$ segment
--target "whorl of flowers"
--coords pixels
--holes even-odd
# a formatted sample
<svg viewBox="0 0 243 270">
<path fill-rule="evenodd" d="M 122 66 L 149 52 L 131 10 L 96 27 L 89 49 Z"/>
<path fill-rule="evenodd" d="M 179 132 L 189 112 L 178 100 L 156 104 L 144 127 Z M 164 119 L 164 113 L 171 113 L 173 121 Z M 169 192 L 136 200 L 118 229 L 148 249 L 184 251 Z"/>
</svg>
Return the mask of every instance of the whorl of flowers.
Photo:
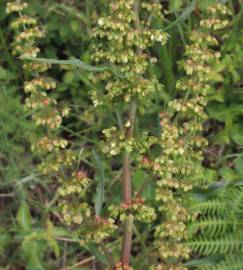
<svg viewBox="0 0 243 270">
<path fill-rule="evenodd" d="M 92 98 L 95 106 L 101 106 L 106 105 L 115 106 L 121 104 L 124 108 L 134 101 L 142 106 L 149 103 L 153 98 L 153 93 L 162 87 L 154 76 L 148 76 L 147 70 L 150 63 L 157 60 L 154 58 L 151 59 L 147 51 L 152 46 L 157 42 L 164 46 L 168 38 L 168 34 L 158 29 L 150 29 L 149 23 L 152 16 L 156 14 L 161 16 L 162 5 L 156 2 L 144 1 L 140 2 L 132 0 L 119 0 L 109 2 L 109 11 L 107 16 L 99 18 L 98 23 L 98 27 L 94 29 L 92 34 L 94 42 L 93 49 L 93 62 L 105 64 L 116 70 L 116 73 L 109 70 L 102 72 L 95 76 L 95 79 L 104 83 L 104 92 L 92 91 Z M 109 156 L 114 156 L 126 151 L 130 153 L 137 151 L 139 155 L 143 153 L 157 140 L 153 137 L 149 136 L 147 131 L 139 135 L 139 140 L 133 136 L 128 139 L 127 132 L 131 127 L 131 120 L 125 121 L 123 129 L 113 126 L 103 130 L 105 141 L 102 147 L 103 152 Z M 139 14 L 134 9 L 135 4 L 138 6 Z M 111 108 L 115 111 L 115 107 Z"/>
<path fill-rule="evenodd" d="M 82 170 L 74 170 L 74 166 L 76 162 L 76 156 L 74 152 L 68 148 L 68 142 L 66 139 L 56 136 L 58 129 L 62 123 L 62 119 L 69 114 L 69 108 L 60 106 L 57 101 L 47 93 L 53 91 L 57 86 L 56 81 L 52 78 L 42 74 L 50 68 L 50 65 L 34 61 L 24 61 L 23 67 L 28 73 L 29 80 L 24 83 L 24 89 L 28 96 L 25 100 L 26 109 L 31 111 L 32 117 L 36 124 L 45 127 L 45 135 L 32 145 L 32 150 L 42 155 L 42 161 L 38 168 L 41 174 L 54 176 L 60 183 L 58 194 L 60 198 L 59 203 L 60 210 L 65 224 L 70 225 L 79 232 L 84 241 L 92 241 L 99 242 L 110 235 L 115 228 L 113 221 L 96 217 L 89 204 L 85 202 L 86 190 L 90 187 L 91 181 Z M 36 45 L 36 41 L 40 38 L 44 37 L 44 30 L 38 24 L 37 19 L 24 14 L 28 6 L 27 3 L 19 1 L 7 2 L 6 13 L 11 14 L 15 14 L 15 18 L 10 25 L 15 33 L 15 39 L 13 43 L 13 53 L 21 57 L 36 58 L 40 50 Z M 71 171 L 75 171 L 69 175 L 67 174 Z"/>
<path fill-rule="evenodd" d="M 187 229 L 187 224 L 189 220 L 193 218 L 194 214 L 190 211 L 189 200 L 184 199 L 190 196 L 184 194 L 190 191 L 197 182 L 199 177 L 203 175 L 203 168 L 201 164 L 203 160 L 203 154 L 202 150 L 208 143 L 206 139 L 202 137 L 203 123 L 207 117 L 205 110 L 207 103 L 207 96 L 210 90 L 210 85 L 213 81 L 211 74 L 214 65 L 219 61 L 220 53 L 214 50 L 215 46 L 220 44 L 211 31 L 223 29 L 229 22 L 225 17 L 231 13 L 224 5 L 217 4 L 206 9 L 208 18 L 200 20 L 200 27 L 197 31 L 193 31 L 190 37 L 191 43 L 186 46 L 185 54 L 185 58 L 181 63 L 181 68 L 185 73 L 185 77 L 177 82 L 176 86 L 181 96 L 169 102 L 167 111 L 160 114 L 162 132 L 160 143 L 163 150 L 163 155 L 155 160 L 152 167 L 155 175 L 158 177 L 156 192 L 156 199 L 161 205 L 159 210 L 164 218 L 164 222 L 156 228 L 155 235 L 155 245 L 162 262 L 150 268 L 154 270 L 184 270 L 188 269 L 181 263 L 190 257 L 190 250 L 185 241 L 189 237 Z"/>
<path fill-rule="evenodd" d="M 95 80 L 100 81 L 104 83 L 104 92 L 92 91 L 92 98 L 95 106 L 119 106 L 121 103 L 124 109 L 135 101 L 138 105 L 145 106 L 149 104 L 153 98 L 154 92 L 162 88 L 155 76 L 148 76 L 148 67 L 150 63 L 156 61 L 155 57 L 151 59 L 148 53 L 148 49 L 156 43 L 164 45 L 168 38 L 168 34 L 159 29 L 150 29 L 150 21 L 153 15 L 162 17 L 161 12 L 162 8 L 161 4 L 156 1 L 115 0 L 109 2 L 109 10 L 107 15 L 99 18 L 98 25 L 93 31 L 92 36 L 94 41 L 93 48 L 93 62 L 105 64 L 116 70 L 116 72 L 106 70 L 95 76 Z M 143 154 L 151 145 L 155 143 L 156 139 L 147 132 L 138 135 L 139 139 L 134 136 L 128 136 L 128 130 L 133 128 L 130 119 L 124 122 L 123 128 L 114 126 L 108 128 L 103 130 L 105 140 L 102 146 L 103 152 L 109 156 L 115 156 L 125 152 L 132 153 L 135 157 Z M 125 220 L 127 215 L 132 212 L 134 219 L 145 222 L 151 222 L 155 217 L 154 208 L 144 205 L 143 199 L 139 200 L 134 199 L 130 205 L 113 206 L 109 207 L 113 216 L 119 215 L 121 220 Z M 134 154 L 135 150 L 137 154 Z"/>
<path fill-rule="evenodd" d="M 146 78 L 146 72 L 150 61 L 155 61 L 155 59 L 149 59 L 147 49 L 157 42 L 163 44 L 167 41 L 168 35 L 161 30 L 149 29 L 149 20 L 154 13 L 161 14 L 161 4 L 149 1 L 142 1 L 142 3 L 137 4 L 135 0 L 119 0 L 115 1 L 110 1 L 109 8 L 109 14 L 105 17 L 98 18 L 98 27 L 94 29 L 92 34 L 95 41 L 100 41 L 94 43 L 93 47 L 94 51 L 93 56 L 93 60 L 98 63 L 108 64 L 112 67 L 118 67 L 119 76 L 109 71 L 102 72 L 95 78 L 105 82 L 104 93 L 99 93 L 94 91 L 92 97 L 95 106 L 102 105 L 108 103 L 113 105 L 122 101 L 126 103 L 130 102 L 132 99 L 143 100 L 149 99 L 151 94 L 159 87 L 160 87 L 155 77 L 150 78 Z M 139 15 L 134 10 L 134 5 L 139 5 Z M 139 22 L 137 20 L 140 15 Z"/>
<path fill-rule="evenodd" d="M 116 0 L 112 1 L 107 1 L 109 4 L 108 11 L 104 16 L 99 18 L 98 25 L 93 31 L 92 36 L 94 41 L 92 58 L 95 63 L 106 65 L 110 69 L 95 75 L 94 80 L 104 84 L 103 90 L 93 91 L 91 95 L 94 106 L 102 106 L 109 109 L 114 112 L 118 109 L 120 113 L 121 120 L 118 127 L 114 125 L 103 130 L 105 140 L 102 145 L 102 151 L 110 157 L 124 154 L 123 169 L 123 203 L 119 206 L 109 206 L 112 218 L 118 216 L 120 220 L 126 224 L 130 218 L 134 221 L 151 223 L 156 217 L 154 209 L 146 204 L 141 197 L 131 198 L 132 192 L 129 187 L 131 181 L 130 177 L 131 171 L 130 161 L 139 157 L 156 141 L 155 137 L 149 135 L 149 131 L 141 134 L 136 134 L 133 132 L 137 108 L 148 106 L 152 102 L 155 92 L 162 88 L 155 76 L 149 74 L 148 68 L 151 63 L 156 62 L 156 58 L 151 58 L 148 52 L 149 48 L 156 43 L 164 45 L 168 38 L 168 34 L 159 29 L 151 29 L 150 23 L 153 16 L 158 16 L 162 17 L 162 5 L 156 1 Z M 116 269 L 132 269 L 129 263 L 129 250 L 124 260 L 123 256 L 127 252 L 123 248 L 122 261 L 116 265 Z M 129 172 L 127 176 L 124 169 L 126 165 Z M 124 229 L 125 234 L 123 239 L 126 239 L 126 229 Z M 132 246 L 127 243 L 128 249 Z M 126 181 L 129 182 L 126 187 Z"/>
</svg>

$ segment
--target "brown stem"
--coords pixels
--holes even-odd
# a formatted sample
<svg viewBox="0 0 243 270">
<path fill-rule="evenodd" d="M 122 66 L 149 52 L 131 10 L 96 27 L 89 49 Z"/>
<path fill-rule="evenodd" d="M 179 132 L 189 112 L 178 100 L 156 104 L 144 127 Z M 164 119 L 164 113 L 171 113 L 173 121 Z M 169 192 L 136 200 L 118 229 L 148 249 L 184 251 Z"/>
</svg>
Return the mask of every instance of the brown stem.
<svg viewBox="0 0 243 270">
<path fill-rule="evenodd" d="M 123 174 L 122 178 L 123 186 L 123 203 L 126 205 L 130 205 L 131 203 L 131 160 L 130 153 L 126 151 L 124 154 L 123 163 Z M 126 138 L 128 139 L 132 138 L 134 129 L 134 123 L 136 115 L 136 112 L 137 106 L 135 102 L 132 102 L 130 108 L 128 119 L 130 123 L 130 127 L 126 130 Z"/>
<path fill-rule="evenodd" d="M 132 232 L 133 220 L 133 216 L 131 215 L 129 215 L 124 225 L 125 228 L 124 229 L 125 233 L 124 234 L 122 248 L 122 255 L 121 259 L 122 267 L 126 268 L 129 267 L 130 258 L 132 245 Z"/>
<path fill-rule="evenodd" d="M 123 202 L 126 206 L 131 204 L 131 196 L 132 192 L 131 183 L 131 160 L 130 153 L 126 151 L 124 154 L 123 165 L 123 174 L 122 178 L 123 188 Z M 128 219 L 125 221 L 124 228 L 123 241 L 121 259 L 122 266 L 125 267 L 129 266 L 131 249 L 132 245 L 132 232 L 133 216 L 129 215 Z M 137 106 L 135 102 L 132 102 L 130 108 L 128 119 L 130 123 L 130 127 L 127 129 L 126 136 L 127 139 L 132 138 L 133 134 L 135 117 L 136 117 L 136 112 Z"/>
<path fill-rule="evenodd" d="M 132 245 L 132 238 L 133 216 L 130 214 L 126 220 L 124 226 L 123 242 L 122 246 L 121 263 L 123 268 L 127 268 L 130 264 L 130 260 Z M 122 178 L 123 186 L 123 203 L 126 205 L 130 205 L 132 200 L 131 172 L 131 158 L 130 153 L 126 151 L 124 154 L 123 163 L 123 174 Z M 135 118 L 136 118 L 137 105 L 135 101 L 132 101 L 130 107 L 128 118 L 129 122 L 129 127 L 126 131 L 126 139 L 129 139 L 133 137 L 134 127 Z M 141 31 L 141 27 L 139 17 L 138 7 L 138 3 L 135 2 L 133 6 L 134 15 L 135 15 L 134 25 L 135 29 L 139 32 Z M 137 54 L 139 57 L 142 53 L 142 49 L 137 47 Z"/>
<path fill-rule="evenodd" d="M 131 161 L 130 154 L 127 152 L 124 153 L 123 164 L 123 199 L 123 203 L 126 205 L 130 205 L 131 201 L 131 173 L 130 169 Z"/>
</svg>

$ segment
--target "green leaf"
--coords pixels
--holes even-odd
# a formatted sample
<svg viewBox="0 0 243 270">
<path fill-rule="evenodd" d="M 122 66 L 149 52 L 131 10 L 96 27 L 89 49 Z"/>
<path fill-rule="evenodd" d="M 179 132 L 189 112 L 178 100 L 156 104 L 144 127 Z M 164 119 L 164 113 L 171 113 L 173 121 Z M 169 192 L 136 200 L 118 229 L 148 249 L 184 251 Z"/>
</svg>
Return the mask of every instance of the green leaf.
<svg viewBox="0 0 243 270">
<path fill-rule="evenodd" d="M 208 109 L 208 112 L 211 118 L 215 119 L 222 122 L 232 122 L 235 117 L 243 114 L 243 108 L 242 104 L 236 104 L 229 106 L 222 104 L 213 103 L 212 105 L 211 103 Z"/>
<path fill-rule="evenodd" d="M 93 66 L 89 65 L 78 59 L 64 60 L 53 59 L 41 58 L 22 57 L 21 57 L 21 59 L 27 60 L 38 61 L 43 63 L 52 64 L 61 64 L 74 66 L 82 69 L 88 71 L 94 72 L 98 72 L 103 71 L 109 69 L 107 66 Z"/>
<path fill-rule="evenodd" d="M 243 169 L 242 171 L 243 165 L 243 157 L 241 156 L 240 156 L 236 158 L 234 162 L 236 171 L 238 174 L 242 176 L 243 174 Z"/>
<path fill-rule="evenodd" d="M 17 220 L 22 229 L 26 232 L 30 231 L 31 227 L 31 215 L 30 210 L 28 205 L 24 200 L 19 208 L 17 215 Z"/>
<path fill-rule="evenodd" d="M 5 250 L 6 252 L 6 247 L 11 243 L 11 239 L 12 239 L 10 234 L 3 232 L 5 231 L 0 231 L 0 255 L 4 254 Z"/>
<path fill-rule="evenodd" d="M 134 189 L 137 191 L 141 189 L 142 187 L 142 186 L 147 179 L 149 179 L 149 177 L 145 172 L 141 170 L 138 170 L 134 172 L 132 181 Z M 149 183 L 145 188 L 144 187 L 142 193 L 142 197 L 146 199 L 146 200 L 150 200 L 154 198 L 154 193 L 155 187 L 153 182 Z"/>
<path fill-rule="evenodd" d="M 224 167 L 219 170 L 219 175 L 224 179 L 228 181 L 232 181 L 237 179 L 238 177 L 238 176 L 233 169 L 226 167 Z"/>
<path fill-rule="evenodd" d="M 213 139 L 213 143 L 216 144 L 230 144 L 230 136 L 229 131 L 228 129 L 224 129 L 220 131 L 216 134 L 215 135 Z"/>
<path fill-rule="evenodd" d="M 167 31 L 169 29 L 186 20 L 190 15 L 193 11 L 195 9 L 197 0 L 193 0 L 184 10 L 177 20 L 176 20 L 163 29 L 163 31 Z"/>
<path fill-rule="evenodd" d="M 231 134 L 230 134 L 232 139 L 235 143 L 239 145 L 243 145 L 243 129 L 242 125 L 240 125 L 236 124 L 235 126 L 234 124 L 231 130 Z"/>
<path fill-rule="evenodd" d="M 221 255 L 213 255 L 205 257 L 198 259 L 193 259 L 191 260 L 186 263 L 184 264 L 189 267 L 206 266 L 210 266 L 214 265 L 221 259 L 222 259 L 223 256 Z"/>
<path fill-rule="evenodd" d="M 46 268 L 44 267 L 43 258 L 43 245 L 39 242 L 31 238 L 30 239 L 26 238 L 23 243 L 22 245 L 22 249 L 26 264 L 28 270 L 45 270 Z"/>
<path fill-rule="evenodd" d="M 105 180 L 104 171 L 103 166 L 99 157 L 97 153 L 93 150 L 92 153 L 94 158 L 97 171 L 98 172 L 99 180 L 96 192 L 95 207 L 95 212 L 96 216 L 99 216 L 101 211 L 104 200 Z"/>
<path fill-rule="evenodd" d="M 16 77 L 13 73 L 5 69 L 0 66 L 0 80 L 4 80 L 9 81 L 15 79 Z"/>
<path fill-rule="evenodd" d="M 173 12 L 175 12 L 179 10 L 183 3 L 182 0 L 173 0 L 169 1 L 169 10 Z"/>
<path fill-rule="evenodd" d="M 99 250 L 96 246 L 97 245 L 95 245 L 91 243 L 86 243 L 86 245 L 89 250 L 101 263 L 105 265 L 109 265 L 109 263 L 107 259 Z"/>
<path fill-rule="evenodd" d="M 54 227 L 51 221 L 47 221 L 47 228 L 46 232 L 47 236 L 46 235 L 47 242 L 49 246 L 54 252 L 57 258 L 58 257 L 60 256 L 60 250 L 57 242 L 54 237 Z"/>
<path fill-rule="evenodd" d="M 80 68 L 86 71 L 95 72 L 99 72 L 107 70 L 110 70 L 114 75 L 118 77 L 122 78 L 126 77 L 122 74 L 121 74 L 117 66 L 111 64 L 108 66 L 94 66 L 87 64 L 80 60 L 76 58 L 69 60 L 61 60 L 55 59 L 39 58 L 25 57 L 21 57 L 19 58 L 25 60 L 38 61 L 44 63 L 50 64 L 54 64 L 69 65 Z"/>
</svg>

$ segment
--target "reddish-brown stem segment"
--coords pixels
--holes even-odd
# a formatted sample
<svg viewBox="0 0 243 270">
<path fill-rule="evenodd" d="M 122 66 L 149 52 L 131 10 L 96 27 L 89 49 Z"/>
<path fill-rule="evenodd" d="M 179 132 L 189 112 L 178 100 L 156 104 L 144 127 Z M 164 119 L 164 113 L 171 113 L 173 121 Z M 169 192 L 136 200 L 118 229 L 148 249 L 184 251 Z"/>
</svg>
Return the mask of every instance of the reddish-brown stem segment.
<svg viewBox="0 0 243 270">
<path fill-rule="evenodd" d="M 131 202 L 131 160 L 130 153 L 126 151 L 124 154 L 123 163 L 123 174 L 122 178 L 123 188 L 123 202 L 125 205 L 129 205 Z M 135 102 L 132 102 L 130 108 L 128 119 L 130 124 L 129 128 L 126 131 L 126 138 L 128 139 L 132 138 L 133 134 L 135 117 L 136 117 L 136 112 L 137 106 Z"/>
<path fill-rule="evenodd" d="M 131 215 L 129 215 L 124 225 L 124 234 L 122 246 L 122 255 L 121 259 L 122 265 L 124 268 L 127 267 L 129 267 L 130 257 L 132 245 L 132 234 L 133 216 Z"/>
<path fill-rule="evenodd" d="M 131 201 L 131 183 L 130 178 L 131 180 L 131 174 L 130 170 L 131 162 L 130 154 L 127 152 L 124 153 L 123 164 L 123 182 L 122 180 L 123 188 L 123 203 L 126 205 L 130 205 Z"/>
<path fill-rule="evenodd" d="M 129 215 L 126 220 L 124 226 L 123 242 L 122 246 L 121 263 L 123 268 L 128 268 L 130 264 L 130 260 L 132 244 L 132 236 L 133 216 Z M 123 192 L 123 203 L 126 205 L 130 205 L 132 200 L 132 194 L 131 171 L 131 158 L 130 153 L 126 151 L 124 154 L 123 163 L 123 174 L 122 178 Z M 132 101 L 130 106 L 128 118 L 129 126 L 126 131 L 126 138 L 129 139 L 133 137 L 134 125 L 135 119 L 136 117 L 137 105 L 135 101 Z M 138 3 L 134 3 L 133 9 L 135 17 L 134 24 L 136 30 L 141 32 L 138 10 Z M 139 47 L 137 50 L 137 54 L 140 55 L 142 54 L 142 51 Z"/>
<path fill-rule="evenodd" d="M 131 183 L 131 160 L 130 153 L 126 151 L 124 154 L 123 165 L 123 174 L 122 178 L 123 190 L 123 202 L 126 206 L 131 204 L 131 196 L 132 192 Z M 132 231 L 133 217 L 134 216 L 130 215 L 129 216 L 125 222 L 124 227 L 123 243 L 122 247 L 121 262 L 123 267 L 125 267 L 129 266 L 131 249 L 132 245 Z M 130 127 L 127 129 L 126 136 L 127 139 L 131 138 L 133 135 L 135 116 L 136 118 L 136 112 L 137 106 L 135 102 L 132 102 L 130 108 L 128 119 L 130 123 Z"/>
</svg>

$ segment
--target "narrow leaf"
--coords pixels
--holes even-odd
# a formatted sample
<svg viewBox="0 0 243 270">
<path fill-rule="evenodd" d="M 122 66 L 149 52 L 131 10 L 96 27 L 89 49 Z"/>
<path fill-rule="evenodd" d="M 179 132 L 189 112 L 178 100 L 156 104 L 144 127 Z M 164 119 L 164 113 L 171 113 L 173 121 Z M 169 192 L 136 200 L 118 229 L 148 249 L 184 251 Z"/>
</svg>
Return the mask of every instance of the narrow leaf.
<svg viewBox="0 0 243 270">
<path fill-rule="evenodd" d="M 98 215 L 99 217 L 100 213 L 104 200 L 104 196 L 105 182 L 104 171 L 103 166 L 99 157 L 97 153 L 93 150 L 92 153 L 94 157 L 96 167 L 99 179 L 98 186 L 97 184 L 97 189 L 95 203 L 95 213 L 97 217 Z"/>
<path fill-rule="evenodd" d="M 21 227 L 25 232 L 30 231 L 31 227 L 31 217 L 30 210 L 28 204 L 24 201 L 23 201 L 18 211 L 17 216 L 17 220 L 19 224 Z"/>
<path fill-rule="evenodd" d="M 80 68 L 87 71 L 94 72 L 99 72 L 107 70 L 109 70 L 116 76 L 122 78 L 126 77 L 120 72 L 118 67 L 112 64 L 111 64 L 108 66 L 94 66 L 87 64 L 80 60 L 76 58 L 69 60 L 50 59 L 44 58 L 40 58 L 24 57 L 20 57 L 20 59 L 25 60 L 38 61 L 43 63 L 52 64 L 58 64 L 69 65 Z"/>
<path fill-rule="evenodd" d="M 78 59 L 64 60 L 53 59 L 41 58 L 23 57 L 20 58 L 26 60 L 38 61 L 43 63 L 52 64 L 61 64 L 75 66 L 87 71 L 98 72 L 103 71 L 109 69 L 109 67 L 105 66 L 93 66 L 89 65 Z"/>
<path fill-rule="evenodd" d="M 22 244 L 22 251 L 27 270 L 45 270 L 46 268 L 44 265 L 43 252 L 44 254 L 43 246 L 41 243 L 30 237 L 26 237 Z"/>
<path fill-rule="evenodd" d="M 214 265 L 219 262 L 222 258 L 224 256 L 216 254 L 218 255 L 213 255 L 197 259 L 193 259 L 189 261 L 186 263 L 184 264 L 189 267 L 206 266 L 210 266 Z"/>
<path fill-rule="evenodd" d="M 196 6 L 196 2 L 198 1 L 194 0 L 185 8 L 185 9 L 177 20 L 176 20 L 163 29 L 163 31 L 165 31 L 184 21 L 188 18 L 195 8 Z"/>
<path fill-rule="evenodd" d="M 107 259 L 99 250 L 95 245 L 90 243 L 86 243 L 86 245 L 91 253 L 102 263 L 105 265 L 109 265 L 109 263 Z"/>
</svg>

